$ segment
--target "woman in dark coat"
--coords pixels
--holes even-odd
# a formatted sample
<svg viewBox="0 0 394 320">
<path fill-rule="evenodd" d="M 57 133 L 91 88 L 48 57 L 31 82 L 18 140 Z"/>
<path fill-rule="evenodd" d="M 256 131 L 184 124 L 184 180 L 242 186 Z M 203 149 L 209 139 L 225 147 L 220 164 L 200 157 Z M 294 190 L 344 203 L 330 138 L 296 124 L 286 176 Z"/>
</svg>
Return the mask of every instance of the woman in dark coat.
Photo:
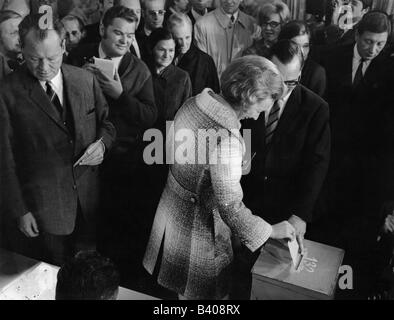
<svg viewBox="0 0 394 320">
<path fill-rule="evenodd" d="M 154 30 L 148 38 L 149 54 L 147 61 L 148 66 L 152 74 L 156 104 L 159 112 L 158 119 L 155 126 L 159 129 L 165 129 L 165 122 L 173 120 L 176 113 L 179 108 L 192 94 L 192 87 L 190 78 L 188 73 L 172 64 L 175 56 L 175 40 L 170 32 L 163 28 L 159 28 Z"/>
<path fill-rule="evenodd" d="M 175 42 L 170 32 L 163 28 L 159 28 L 154 30 L 148 38 L 149 55 L 146 60 L 152 75 L 155 100 L 158 111 L 158 118 L 154 127 L 160 130 L 165 142 L 166 132 L 166 123 L 173 120 L 177 111 L 186 100 L 192 96 L 192 87 L 190 78 L 187 72 L 173 65 L 173 61 L 175 53 Z M 149 204 L 143 205 L 143 209 L 150 215 L 153 215 L 164 187 L 168 172 L 168 167 L 165 160 L 165 151 L 163 152 L 164 163 L 156 163 L 150 166 L 145 166 L 144 185 L 149 191 L 151 200 Z"/>
<path fill-rule="evenodd" d="M 303 85 L 314 92 L 320 96 L 324 98 L 326 90 L 326 73 L 324 68 L 309 57 L 310 48 L 310 44 L 311 34 L 309 29 L 305 23 L 300 21 L 291 21 L 282 27 L 282 29 L 279 35 L 278 40 L 291 40 L 296 43 L 300 46 L 304 56 L 305 61 L 300 81 L 302 85 Z"/>
<path fill-rule="evenodd" d="M 215 64 L 211 56 L 210 56 L 196 47 L 192 42 L 193 38 L 193 30 L 192 23 L 189 17 L 184 14 L 174 13 L 169 18 L 167 23 L 168 29 L 172 34 L 177 44 L 177 56 L 175 60 L 175 65 L 188 72 L 192 83 L 193 95 L 194 96 L 202 92 L 206 88 L 212 89 L 215 93 L 219 93 L 220 91 L 219 81 Z"/>
</svg>

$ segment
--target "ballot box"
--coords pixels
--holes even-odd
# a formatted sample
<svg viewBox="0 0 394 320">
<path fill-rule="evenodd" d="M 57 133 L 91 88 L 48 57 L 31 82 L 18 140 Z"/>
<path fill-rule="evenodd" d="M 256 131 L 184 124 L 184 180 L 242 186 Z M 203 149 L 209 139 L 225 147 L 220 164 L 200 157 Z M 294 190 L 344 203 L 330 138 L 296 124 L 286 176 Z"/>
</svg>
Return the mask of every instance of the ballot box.
<svg viewBox="0 0 394 320">
<path fill-rule="evenodd" d="M 333 300 L 338 280 L 339 269 L 342 264 L 344 254 L 344 250 L 319 243 L 311 241 L 305 240 L 304 244 L 307 252 L 302 258 L 297 266 L 294 266 L 287 243 L 275 240 L 269 240 L 262 250 L 255 264 L 252 269 L 252 279 L 251 300 Z"/>
</svg>

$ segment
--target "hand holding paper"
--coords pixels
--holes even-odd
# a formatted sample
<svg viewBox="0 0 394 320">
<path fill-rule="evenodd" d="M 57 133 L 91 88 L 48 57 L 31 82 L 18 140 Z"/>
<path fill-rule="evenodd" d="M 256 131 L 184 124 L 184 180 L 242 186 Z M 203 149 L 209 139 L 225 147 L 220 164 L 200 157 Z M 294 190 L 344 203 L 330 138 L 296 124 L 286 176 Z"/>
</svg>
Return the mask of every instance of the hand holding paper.
<svg viewBox="0 0 394 320">
<path fill-rule="evenodd" d="M 90 166 L 95 166 L 99 165 L 103 162 L 105 149 L 104 144 L 102 140 L 102 137 L 98 140 L 90 145 L 82 156 L 74 165 L 74 167 L 79 166 L 77 165 Z"/>
</svg>

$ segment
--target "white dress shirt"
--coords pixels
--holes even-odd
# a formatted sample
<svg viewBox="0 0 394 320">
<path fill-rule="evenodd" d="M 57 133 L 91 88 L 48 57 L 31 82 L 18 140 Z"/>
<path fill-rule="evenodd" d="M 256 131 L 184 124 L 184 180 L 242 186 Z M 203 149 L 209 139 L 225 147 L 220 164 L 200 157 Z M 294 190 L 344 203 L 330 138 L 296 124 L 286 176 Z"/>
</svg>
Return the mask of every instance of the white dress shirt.
<svg viewBox="0 0 394 320">
<path fill-rule="evenodd" d="M 46 92 L 47 88 L 46 87 L 46 82 L 48 82 L 51 84 L 50 85 L 56 94 L 62 106 L 64 105 L 64 98 L 63 83 L 63 79 L 61 69 L 59 69 L 59 71 L 56 76 L 49 81 L 39 81 L 41 85 L 45 92 Z"/>
<path fill-rule="evenodd" d="M 352 69 L 352 84 L 354 81 L 354 79 L 358 68 L 362 58 L 361 57 L 358 52 L 357 47 L 357 43 L 354 47 L 354 51 Z M 372 60 L 366 60 L 363 64 L 362 71 L 363 75 L 365 75 L 365 73 L 369 66 Z"/>
</svg>

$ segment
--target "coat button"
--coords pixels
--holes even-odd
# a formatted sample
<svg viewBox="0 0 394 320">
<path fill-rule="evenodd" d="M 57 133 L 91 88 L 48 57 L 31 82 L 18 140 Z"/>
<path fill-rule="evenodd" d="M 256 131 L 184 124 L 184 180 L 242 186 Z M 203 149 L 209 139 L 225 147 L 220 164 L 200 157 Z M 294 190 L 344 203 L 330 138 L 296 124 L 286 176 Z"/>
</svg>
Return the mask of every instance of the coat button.
<svg viewBox="0 0 394 320">
<path fill-rule="evenodd" d="M 77 186 L 75 185 L 73 185 L 73 189 L 76 190 L 77 188 Z"/>
<path fill-rule="evenodd" d="M 268 176 L 265 176 L 264 179 L 264 181 L 268 181 L 269 177 L 268 179 Z"/>
<path fill-rule="evenodd" d="M 191 197 L 190 201 L 194 204 L 196 203 L 196 198 L 195 197 Z"/>
</svg>

